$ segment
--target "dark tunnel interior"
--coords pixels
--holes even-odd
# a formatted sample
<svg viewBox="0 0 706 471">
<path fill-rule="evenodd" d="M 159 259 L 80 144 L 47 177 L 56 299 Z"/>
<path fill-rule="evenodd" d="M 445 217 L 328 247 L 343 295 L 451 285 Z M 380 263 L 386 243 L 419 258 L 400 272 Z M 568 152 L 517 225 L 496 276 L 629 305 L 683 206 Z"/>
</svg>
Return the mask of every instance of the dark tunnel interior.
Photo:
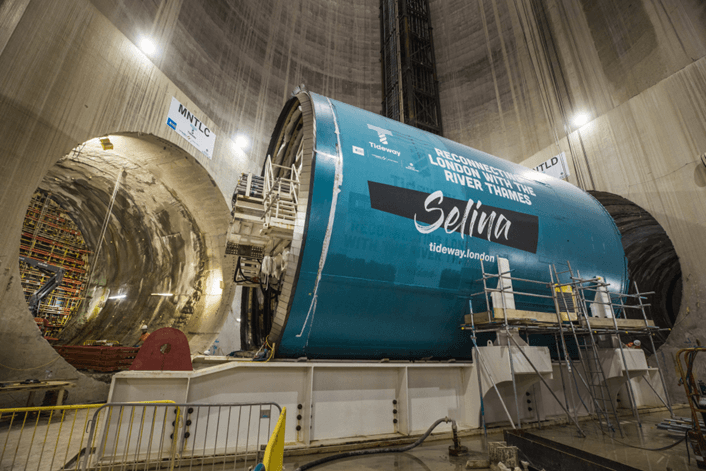
<svg viewBox="0 0 706 471">
<path fill-rule="evenodd" d="M 62 345 L 79 345 L 92 340 L 116 341 L 127 346 L 134 344 L 140 336 L 140 326 L 147 325 L 150 332 L 162 327 L 174 327 L 187 332 L 198 327 L 198 316 L 214 311 L 204 293 L 213 283 L 206 238 L 190 207 L 181 200 L 177 189 L 173 188 L 143 162 L 143 153 L 161 151 L 188 160 L 172 145 L 127 138 L 111 137 L 116 144 L 115 150 L 103 150 L 96 138 L 83 144 L 61 159 L 47 173 L 38 190 L 57 204 L 75 223 L 85 240 L 88 253 L 86 260 L 83 290 L 78 296 L 85 297 L 61 330 L 55 343 Z M 61 258 L 53 257 L 49 263 L 61 263 Z"/>
<path fill-rule="evenodd" d="M 668 329 L 674 326 L 682 301 L 682 273 L 679 258 L 667 233 L 654 217 L 641 207 L 625 198 L 615 194 L 599 191 L 589 191 L 605 208 L 613 218 L 622 236 L 622 243 L 628 262 L 628 270 L 630 282 L 630 294 L 635 294 L 637 286 L 641 294 L 652 292 L 647 301 L 650 305 L 646 313 L 659 327 Z M 643 318 L 638 309 L 629 309 L 625 311 L 629 318 Z M 656 347 L 660 346 L 666 338 L 665 332 L 655 338 Z"/>
</svg>

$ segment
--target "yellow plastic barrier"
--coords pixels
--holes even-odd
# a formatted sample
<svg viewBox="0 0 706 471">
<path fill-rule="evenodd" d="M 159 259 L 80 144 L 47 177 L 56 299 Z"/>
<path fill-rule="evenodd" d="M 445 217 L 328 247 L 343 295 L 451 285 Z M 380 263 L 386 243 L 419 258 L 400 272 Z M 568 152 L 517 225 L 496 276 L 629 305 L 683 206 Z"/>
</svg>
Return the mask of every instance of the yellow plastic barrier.
<svg viewBox="0 0 706 471">
<path fill-rule="evenodd" d="M 263 464 L 267 471 L 282 471 L 283 464 L 284 441 L 286 418 L 286 407 L 283 407 L 277 423 L 269 441 L 268 442 L 263 459 Z"/>
</svg>

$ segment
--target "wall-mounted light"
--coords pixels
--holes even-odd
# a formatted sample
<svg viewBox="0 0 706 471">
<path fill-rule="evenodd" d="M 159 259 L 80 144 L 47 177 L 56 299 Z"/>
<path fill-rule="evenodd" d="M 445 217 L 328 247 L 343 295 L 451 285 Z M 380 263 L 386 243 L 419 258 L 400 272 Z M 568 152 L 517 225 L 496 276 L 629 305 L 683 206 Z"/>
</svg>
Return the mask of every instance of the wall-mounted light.
<svg viewBox="0 0 706 471">
<path fill-rule="evenodd" d="M 241 319 L 239 318 L 236 319 L 237 322 L 241 322 Z"/>
<path fill-rule="evenodd" d="M 146 55 L 151 56 L 156 53 L 157 49 L 155 44 L 150 38 L 142 37 L 139 42 L 139 47 Z"/>
<path fill-rule="evenodd" d="M 584 125 L 589 122 L 591 116 L 587 113 L 580 112 L 575 115 L 572 119 L 572 124 L 576 127 L 580 127 Z"/>
<path fill-rule="evenodd" d="M 110 137 L 106 137 L 98 139 L 100 142 L 103 150 L 112 150 L 114 147 L 112 143 L 109 138 Z"/>
<path fill-rule="evenodd" d="M 236 148 L 243 151 L 247 150 L 250 146 L 250 140 L 246 135 L 242 134 L 239 134 L 235 136 L 234 140 L 234 144 Z"/>
<path fill-rule="evenodd" d="M 120 295 L 117 295 L 108 297 L 109 300 L 116 300 L 123 299 L 127 296 L 124 294 Z"/>
<path fill-rule="evenodd" d="M 209 295 L 219 296 L 223 294 L 224 285 L 223 280 L 214 276 L 210 276 L 206 283 L 206 287 L 204 291 Z"/>
</svg>

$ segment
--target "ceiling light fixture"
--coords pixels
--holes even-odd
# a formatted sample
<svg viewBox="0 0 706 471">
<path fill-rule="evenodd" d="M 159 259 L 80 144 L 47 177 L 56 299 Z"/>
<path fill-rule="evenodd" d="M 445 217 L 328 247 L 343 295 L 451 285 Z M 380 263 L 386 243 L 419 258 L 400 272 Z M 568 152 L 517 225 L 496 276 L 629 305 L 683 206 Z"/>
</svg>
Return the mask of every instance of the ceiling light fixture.
<svg viewBox="0 0 706 471">
<path fill-rule="evenodd" d="M 109 300 L 122 299 L 126 297 L 126 295 L 124 294 L 120 295 L 117 295 L 108 297 Z"/>
<path fill-rule="evenodd" d="M 173 293 L 151 293 L 151 296 L 164 296 L 166 297 L 173 296 Z"/>
</svg>

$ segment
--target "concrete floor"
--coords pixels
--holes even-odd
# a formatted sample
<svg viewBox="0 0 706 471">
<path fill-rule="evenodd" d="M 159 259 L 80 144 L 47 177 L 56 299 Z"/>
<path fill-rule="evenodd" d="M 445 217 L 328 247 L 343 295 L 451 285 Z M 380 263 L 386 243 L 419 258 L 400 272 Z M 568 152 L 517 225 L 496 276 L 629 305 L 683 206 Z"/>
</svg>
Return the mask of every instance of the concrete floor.
<svg viewBox="0 0 706 471">
<path fill-rule="evenodd" d="M 392 453 L 367 456 L 346 458 L 321 465 L 312 469 L 319 470 L 387 470 L 412 471 L 422 470 L 432 471 L 454 471 L 465 470 L 469 457 L 474 456 L 488 458 L 483 452 L 484 446 L 484 437 L 469 437 L 462 440 L 462 444 L 469 448 L 469 456 L 453 457 L 449 456 L 448 449 L 451 441 L 434 441 L 423 444 L 410 451 L 402 453 Z M 336 453 L 326 454 L 308 455 L 285 457 L 284 462 L 285 470 L 292 471 L 302 465 Z M 493 441 L 502 441 L 502 433 L 489 434 L 489 439 Z"/>
<path fill-rule="evenodd" d="M 657 428 L 657 424 L 670 415 L 666 410 L 649 414 L 641 413 L 642 428 L 638 427 L 631 416 L 623 416 L 621 423 L 625 436 L 612 438 L 602 434 L 596 421 L 581 421 L 581 426 L 587 436 L 581 438 L 574 426 L 562 425 L 528 430 L 530 433 L 647 471 L 684 470 L 698 470 L 692 452 L 690 465 L 687 459 L 686 448 L 683 442 L 668 450 L 658 451 L 649 451 L 631 447 L 658 448 L 674 443 L 678 439 Z M 469 447 L 469 456 L 449 457 L 448 450 L 450 439 L 437 440 L 431 439 L 414 449 L 403 453 L 392 453 L 342 459 L 318 466 L 313 469 L 334 471 L 355 470 L 446 471 L 467 469 L 466 464 L 470 457 L 482 458 L 486 449 L 485 438 L 481 435 L 462 437 L 462 445 Z M 6 442 L 7 424 L 0 434 L 0 446 L 7 451 L 0 464 L 0 469 L 56 469 L 57 463 L 66 463 L 81 447 L 81 439 L 86 423 L 83 410 L 74 422 L 72 412 L 65 419 L 66 428 L 75 423 L 70 435 L 75 446 L 69 450 L 68 434 L 64 433 L 61 443 L 57 442 L 51 433 L 48 441 L 44 424 L 40 425 L 36 433 L 40 443 L 46 440 L 50 447 L 30 446 L 33 424 L 29 424 L 23 438 L 17 429 Z M 285 470 L 292 471 L 304 464 L 337 453 L 284 456 Z M 233 469 L 233 461 L 222 464 L 184 463 L 180 469 L 195 469 L 210 470 Z M 688 418 L 690 411 L 688 407 L 675 408 L 675 416 Z M 503 441 L 503 436 L 499 429 L 489 434 L 488 441 Z M 52 452 L 55 446 L 62 451 L 57 457 Z M 245 463 L 239 462 L 234 469 L 241 469 Z M 17 452 L 19 460 L 12 459 L 13 452 Z"/>
<path fill-rule="evenodd" d="M 529 431 L 531 433 L 623 463 L 645 471 L 686 470 L 698 470 L 692 452 L 691 457 L 691 465 L 688 464 L 685 446 L 683 442 L 671 449 L 662 451 L 650 451 L 633 448 L 627 445 L 648 448 L 659 448 L 675 442 L 678 438 L 673 437 L 656 427 L 662 420 L 669 417 L 669 413 L 665 412 L 641 415 L 642 428 L 638 427 L 635 420 L 631 417 L 620 421 L 626 437 L 613 439 L 602 434 L 597 421 L 581 422 L 581 426 L 587 436 L 582 439 L 574 426 L 554 426 Z M 407 452 L 347 458 L 316 466 L 316 470 L 344 471 L 349 470 L 384 470 L 415 471 L 419 470 L 436 471 L 463 470 L 469 457 L 449 457 L 448 452 L 449 441 L 431 441 Z M 302 465 L 331 454 L 316 454 L 285 457 L 285 469 L 291 471 Z M 483 436 L 462 437 L 462 444 L 469 448 L 471 456 L 481 456 L 485 447 L 485 440 Z M 690 412 L 688 407 L 675 408 L 675 415 L 688 418 Z M 488 435 L 488 441 L 502 441 L 502 434 L 497 432 Z"/>
</svg>

